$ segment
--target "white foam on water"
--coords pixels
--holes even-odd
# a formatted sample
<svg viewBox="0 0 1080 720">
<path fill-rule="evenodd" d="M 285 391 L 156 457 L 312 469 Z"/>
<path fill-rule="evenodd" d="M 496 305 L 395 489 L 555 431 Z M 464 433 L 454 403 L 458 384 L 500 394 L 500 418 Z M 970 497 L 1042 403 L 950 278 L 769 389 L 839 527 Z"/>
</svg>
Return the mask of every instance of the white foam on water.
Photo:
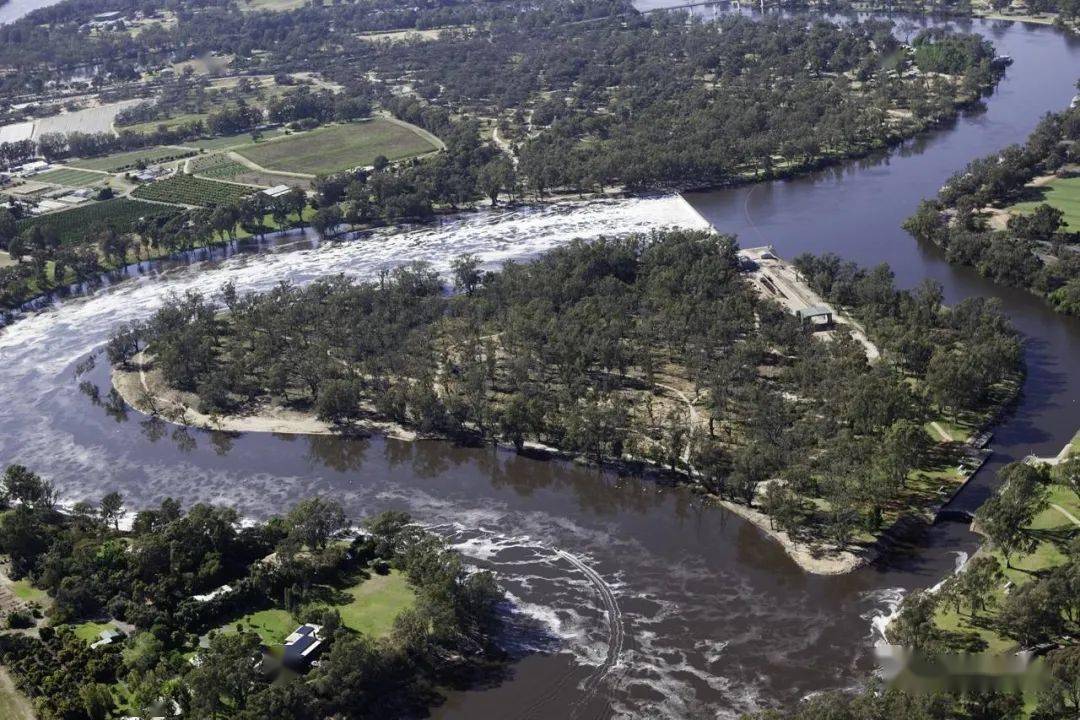
<svg viewBox="0 0 1080 720">
<path fill-rule="evenodd" d="M 887 627 L 897 616 L 906 593 L 905 588 L 886 588 L 868 592 L 865 597 L 875 604 L 875 608 L 869 612 L 862 615 L 863 619 L 868 620 L 871 628 L 871 639 L 875 645 L 882 645 L 887 643 L 886 636 Z"/>
<path fill-rule="evenodd" d="M 334 272 L 358 279 L 373 279 L 384 269 L 421 260 L 443 273 L 455 257 L 472 252 L 489 268 L 508 260 L 525 260 L 575 239 L 645 233 L 676 226 L 707 230 L 708 224 L 678 195 L 485 212 L 445 220 L 434 226 L 311 247 L 294 246 L 133 278 L 28 315 L 0 331 L 0 354 L 6 367 L 0 378 L 0 412 L 0 459 L 17 460 L 88 494 L 99 492 L 100 484 L 128 474 L 146 479 L 141 495 L 162 496 L 186 489 L 203 501 L 274 510 L 310 485 L 313 479 L 284 472 L 279 476 L 161 458 L 129 457 L 122 444 L 97 444 L 65 430 L 59 414 L 86 410 L 68 397 L 73 365 L 101 347 L 118 325 L 147 318 L 173 294 L 195 289 L 210 295 L 232 281 L 241 292 L 265 290 L 284 280 L 302 284 Z M 477 567 L 494 569 L 510 595 L 511 611 L 534 620 L 559 640 L 557 652 L 571 656 L 573 665 L 587 670 L 587 691 L 614 704 L 626 702 L 626 714 L 656 718 L 715 715 L 696 698 L 704 688 L 722 692 L 741 710 L 750 710 L 760 688 L 754 679 L 735 682 L 722 677 L 725 637 L 711 646 L 680 653 L 679 618 L 687 612 L 673 597 L 692 592 L 707 568 L 650 555 L 636 538 L 617 533 L 601 522 L 584 526 L 568 516 L 536 510 L 510 510 L 498 495 L 469 497 L 469 503 L 412 485 L 379 482 L 334 489 L 338 499 L 352 507 L 391 506 L 405 508 L 426 523 L 442 523 L 438 530 Z M 634 557 L 647 573 L 630 586 L 597 557 Z M 744 579 L 734 578 L 714 596 L 718 606 L 749 589 Z M 665 699 L 656 703 L 627 697 L 627 687 L 644 684 Z M 709 621 L 717 608 L 697 608 L 695 621 Z"/>
</svg>

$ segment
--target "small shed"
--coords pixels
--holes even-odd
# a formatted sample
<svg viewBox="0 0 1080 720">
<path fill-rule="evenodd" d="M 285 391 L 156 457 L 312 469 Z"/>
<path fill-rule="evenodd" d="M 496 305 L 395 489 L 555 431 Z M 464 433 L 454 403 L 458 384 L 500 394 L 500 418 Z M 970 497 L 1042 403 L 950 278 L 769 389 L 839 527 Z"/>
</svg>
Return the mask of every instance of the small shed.
<svg viewBox="0 0 1080 720">
<path fill-rule="evenodd" d="M 801 309 L 796 311 L 796 315 L 806 323 L 815 329 L 831 327 L 834 322 L 833 312 L 829 307 L 822 305 L 817 305 Z"/>
</svg>

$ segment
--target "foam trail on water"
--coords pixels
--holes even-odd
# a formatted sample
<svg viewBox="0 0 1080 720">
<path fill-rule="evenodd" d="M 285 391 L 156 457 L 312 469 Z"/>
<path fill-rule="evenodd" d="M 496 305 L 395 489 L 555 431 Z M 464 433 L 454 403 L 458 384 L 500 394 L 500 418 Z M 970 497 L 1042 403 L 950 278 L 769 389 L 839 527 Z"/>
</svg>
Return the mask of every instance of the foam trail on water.
<svg viewBox="0 0 1080 720">
<path fill-rule="evenodd" d="M 867 593 L 869 599 L 875 603 L 876 608 L 862 617 L 869 621 L 871 630 L 871 639 L 879 646 L 887 643 L 886 632 L 888 626 L 896 617 L 906 593 L 903 588 L 885 588 Z"/>
<path fill-rule="evenodd" d="M 893 622 L 899 613 L 906 591 L 902 588 L 887 588 L 868 593 L 867 597 L 878 605 L 875 610 L 862 616 L 869 621 L 871 628 L 871 638 L 878 647 L 887 643 L 886 634 L 888 626 Z M 935 594 L 947 582 L 949 578 L 963 571 L 969 558 L 968 553 L 961 550 L 954 550 L 955 560 L 953 573 L 938 582 L 926 591 Z"/>
<path fill-rule="evenodd" d="M 264 291 L 285 280 L 302 284 L 336 272 L 358 279 L 374 279 L 383 270 L 416 261 L 426 262 L 439 271 L 447 271 L 453 259 L 469 252 L 490 268 L 512 259 L 527 259 L 576 239 L 650 232 L 673 227 L 703 229 L 708 226 L 679 195 L 666 196 L 545 205 L 459 215 L 440 221 L 437 225 L 394 232 L 384 231 L 367 238 L 229 258 L 217 263 L 140 277 L 105 287 L 89 296 L 61 302 L 22 318 L 0 330 L 0 356 L 4 357 L 5 371 L 0 377 L 0 397 L 19 398 L 19 402 L 0 403 L 0 422 L 10 421 L 54 387 L 55 376 L 104 342 L 120 324 L 148 318 L 170 294 L 196 290 L 213 295 L 230 281 L 241 291 Z M 24 461 L 47 473 L 54 466 L 49 419 L 29 414 L 24 423 L 4 422 L 8 427 L 21 427 L 25 432 L 0 434 L 0 458 L 12 458 L 17 450 Z M 104 459 L 88 457 L 87 469 L 100 469 Z"/>
</svg>

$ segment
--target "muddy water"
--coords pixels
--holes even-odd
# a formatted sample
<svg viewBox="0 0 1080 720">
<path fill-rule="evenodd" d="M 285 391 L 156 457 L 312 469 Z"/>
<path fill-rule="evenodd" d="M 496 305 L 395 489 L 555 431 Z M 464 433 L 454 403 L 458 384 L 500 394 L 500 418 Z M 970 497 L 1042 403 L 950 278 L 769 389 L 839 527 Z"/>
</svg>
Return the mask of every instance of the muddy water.
<svg viewBox="0 0 1080 720">
<path fill-rule="evenodd" d="M 514 629 L 505 644 L 522 657 L 499 686 L 452 694 L 435 715 L 442 718 L 731 717 L 769 702 L 792 701 L 819 689 L 852 686 L 871 669 L 875 626 L 905 590 L 933 584 L 976 544 L 962 525 L 937 526 L 914 553 L 844 578 L 807 577 L 753 527 L 718 509 L 702 507 L 688 492 L 566 464 L 447 444 L 254 435 L 232 437 L 175 429 L 91 396 L 109 390 L 104 361 L 77 378 L 75 367 L 98 349 L 118 322 L 147 316 L 172 293 L 194 288 L 211 291 L 232 279 L 243 289 L 262 289 L 286 278 L 300 283 L 332 271 L 365 278 L 399 262 L 425 258 L 444 268 L 452 256 L 473 251 L 489 262 L 531 256 L 572 237 L 704 223 L 680 198 L 652 198 L 472 216 L 436 228 L 341 244 L 292 243 L 275 249 L 146 275 L 22 319 L 0 333 L 0 464 L 21 461 L 54 478 L 69 499 L 97 498 L 112 488 L 122 490 L 132 507 L 158 502 L 162 497 L 228 503 L 255 517 L 274 513 L 315 492 L 337 497 L 357 517 L 388 508 L 406 509 L 448 535 L 476 565 L 495 569 L 514 601 Z M 691 197 L 692 204 L 722 231 L 740 232 L 746 244 L 774 243 L 782 253 L 835 250 L 862 262 L 890 261 L 905 285 L 930 275 L 943 281 L 951 300 L 974 294 L 999 294 L 1027 336 L 1031 376 L 1018 412 L 998 433 L 1005 456 L 1056 449 L 1080 421 L 1076 403 L 1080 326 L 1050 313 L 1027 295 L 1006 293 L 942 264 L 932 251 L 917 247 L 897 229 L 900 220 L 964 160 L 1025 136 L 1044 109 L 1065 105 L 1078 66 L 1078 48 L 1051 30 L 978 25 L 1018 61 L 985 113 L 883 159 L 804 180 Z"/>
<path fill-rule="evenodd" d="M 5 24 L 13 22 L 38 9 L 50 6 L 56 4 L 62 0 L 7 0 L 9 1 L 0 6 L 0 24 Z"/>
</svg>

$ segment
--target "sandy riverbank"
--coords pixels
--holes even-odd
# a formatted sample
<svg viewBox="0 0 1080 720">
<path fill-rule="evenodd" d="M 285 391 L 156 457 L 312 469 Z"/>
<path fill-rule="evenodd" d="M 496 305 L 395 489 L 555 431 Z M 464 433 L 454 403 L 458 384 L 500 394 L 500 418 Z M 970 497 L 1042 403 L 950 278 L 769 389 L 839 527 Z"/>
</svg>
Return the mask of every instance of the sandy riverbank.
<svg viewBox="0 0 1080 720">
<path fill-rule="evenodd" d="M 153 365 L 153 359 L 139 352 L 126 368 L 114 367 L 111 374 L 112 385 L 128 405 L 143 413 L 154 415 L 173 424 L 223 432 L 252 432 L 313 435 L 347 434 L 351 431 L 377 432 L 396 439 L 417 440 L 416 433 L 394 423 L 374 420 L 361 421 L 347 428 L 339 427 L 318 419 L 314 414 L 289 408 L 267 401 L 255 404 L 241 414 L 229 415 L 212 415 L 197 411 L 198 399 L 194 394 L 168 388 L 160 372 Z"/>
<path fill-rule="evenodd" d="M 772 527 L 768 516 L 758 510 L 727 500 L 717 500 L 719 504 L 753 524 L 771 539 L 777 542 L 802 570 L 809 573 L 820 575 L 835 575 L 846 574 L 874 560 L 873 553 L 860 553 L 828 547 L 812 548 L 808 544 L 797 542 L 787 533 Z"/>
<path fill-rule="evenodd" d="M 197 396 L 167 387 L 159 370 L 154 368 L 152 359 L 139 352 L 126 368 L 114 367 L 111 374 L 112 385 L 128 405 L 143 413 L 154 415 L 176 425 L 226 432 L 252 432 L 319 435 L 342 434 L 342 429 L 320 420 L 313 415 L 266 402 L 250 408 L 241 415 L 222 416 L 205 414 L 196 410 Z M 825 575 L 835 575 L 847 573 L 869 562 L 870 557 L 843 550 L 824 548 L 818 550 L 792 539 L 787 533 L 771 528 L 768 517 L 759 511 L 733 502 L 720 500 L 719 504 L 753 524 L 783 547 L 790 557 L 807 573 Z M 392 422 L 370 421 L 357 426 L 364 431 L 378 432 L 399 440 L 417 440 L 417 434 Z M 527 442 L 530 449 L 540 449 L 558 455 L 563 455 L 558 449 Z"/>
</svg>

